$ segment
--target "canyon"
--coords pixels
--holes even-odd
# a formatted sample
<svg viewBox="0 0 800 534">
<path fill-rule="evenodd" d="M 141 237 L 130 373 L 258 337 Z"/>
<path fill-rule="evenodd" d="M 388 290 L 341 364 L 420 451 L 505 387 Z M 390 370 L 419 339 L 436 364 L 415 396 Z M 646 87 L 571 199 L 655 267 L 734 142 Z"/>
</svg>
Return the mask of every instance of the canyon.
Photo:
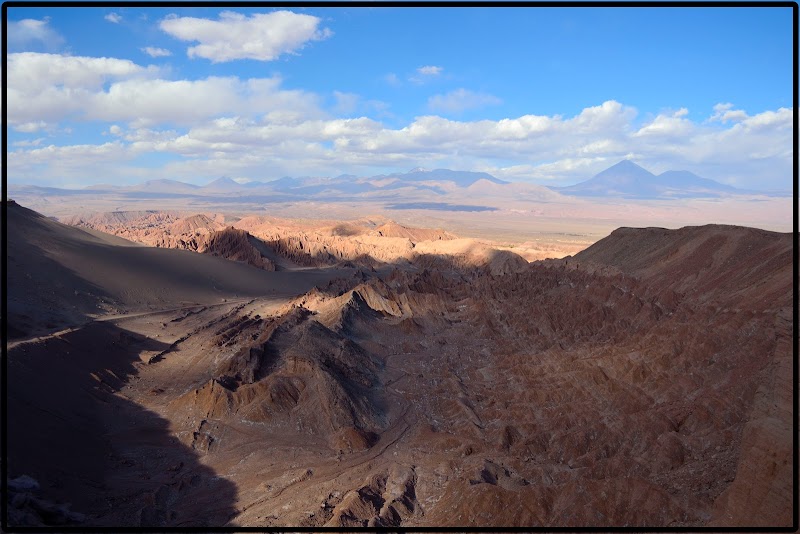
<svg viewBox="0 0 800 534">
<path fill-rule="evenodd" d="M 666 527 L 791 527 L 793 520 L 793 235 L 752 228 L 711 224 L 672 229 L 620 227 L 601 238 L 559 248 L 462 236 L 450 229 L 423 228 L 381 216 L 315 220 L 202 211 L 137 210 L 65 214 L 57 221 L 10 201 L 5 205 L 8 229 L 8 326 L 7 363 L 9 524 L 121 527 Z"/>
</svg>

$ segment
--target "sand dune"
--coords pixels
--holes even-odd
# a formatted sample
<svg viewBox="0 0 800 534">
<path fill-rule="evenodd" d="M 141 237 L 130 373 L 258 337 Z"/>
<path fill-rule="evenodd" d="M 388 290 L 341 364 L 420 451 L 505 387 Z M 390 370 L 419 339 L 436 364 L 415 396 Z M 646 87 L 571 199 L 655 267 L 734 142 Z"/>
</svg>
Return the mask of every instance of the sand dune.
<svg viewBox="0 0 800 534">
<path fill-rule="evenodd" d="M 14 203 L 8 202 L 9 249 L 9 330 L 12 338 L 82 322 L 88 317 L 110 313 L 122 313 L 135 310 L 169 308 L 180 305 L 217 303 L 227 299 L 274 295 L 288 296 L 302 293 L 320 281 L 341 273 L 327 274 L 322 271 L 307 271 L 290 276 L 284 273 L 267 273 L 262 270 L 208 255 L 199 255 L 186 251 L 134 246 L 130 243 L 111 235 L 86 231 L 58 223 Z"/>
</svg>

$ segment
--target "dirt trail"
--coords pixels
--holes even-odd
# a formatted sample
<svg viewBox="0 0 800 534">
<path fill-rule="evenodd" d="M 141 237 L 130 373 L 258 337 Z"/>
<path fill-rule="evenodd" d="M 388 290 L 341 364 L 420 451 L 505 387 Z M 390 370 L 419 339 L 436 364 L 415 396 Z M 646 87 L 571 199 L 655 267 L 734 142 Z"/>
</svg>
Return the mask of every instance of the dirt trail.
<svg viewBox="0 0 800 534">
<path fill-rule="evenodd" d="M 213 304 L 195 304 L 171 308 L 109 315 L 95 317 L 88 321 L 48 334 L 25 339 L 21 339 L 7 342 L 7 350 L 11 350 L 17 346 L 44 341 L 62 336 L 81 329 L 93 323 L 102 322 L 113 322 L 128 319 L 155 316 L 189 310 L 204 306 L 207 308 L 215 308 L 235 304 L 252 302 L 255 299 L 249 298 L 243 298 L 239 299 L 228 299 L 224 302 Z"/>
</svg>

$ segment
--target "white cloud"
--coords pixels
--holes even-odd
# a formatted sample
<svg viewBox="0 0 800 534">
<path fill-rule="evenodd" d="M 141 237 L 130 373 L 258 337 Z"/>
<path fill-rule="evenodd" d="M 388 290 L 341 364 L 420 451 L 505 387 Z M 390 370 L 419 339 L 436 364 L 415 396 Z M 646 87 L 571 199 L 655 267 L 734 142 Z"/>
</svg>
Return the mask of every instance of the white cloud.
<svg viewBox="0 0 800 534">
<path fill-rule="evenodd" d="M 124 133 L 123 138 L 127 141 L 131 142 L 133 148 L 143 149 L 148 149 L 149 143 L 164 142 L 174 139 L 179 135 L 177 131 L 173 130 L 154 130 L 146 128 L 138 128 Z"/>
<path fill-rule="evenodd" d="M 513 180 L 534 180 L 544 182 L 558 182 L 566 177 L 583 176 L 587 178 L 595 174 L 598 170 L 618 162 L 620 158 L 596 157 L 583 157 L 579 158 L 566 158 L 555 161 L 536 164 L 526 164 L 484 169 L 484 171 L 502 179 Z"/>
<path fill-rule="evenodd" d="M 87 176 L 108 183 L 131 181 L 138 183 L 158 176 L 159 170 L 148 167 L 132 167 L 131 163 L 139 155 L 119 140 L 98 145 L 87 144 L 66 146 L 51 145 L 31 150 L 21 149 L 7 152 L 8 174 L 15 177 L 17 183 L 35 183 L 66 187 L 82 187 L 87 185 Z M 91 179 L 89 184 L 98 183 Z"/>
<path fill-rule="evenodd" d="M 32 140 L 24 140 L 13 142 L 11 146 L 20 147 L 33 147 L 40 146 L 45 139 L 46 138 L 37 138 Z"/>
<path fill-rule="evenodd" d="M 197 80 L 165 80 L 158 77 L 162 72 L 156 67 L 143 67 L 127 60 L 30 53 L 8 55 L 8 87 L 9 123 L 17 129 L 29 123 L 56 123 L 65 119 L 79 120 L 125 121 L 139 127 L 169 122 L 187 125 L 218 116 L 234 113 L 266 114 L 271 113 L 294 114 L 298 120 L 320 116 L 319 97 L 303 91 L 282 89 L 280 77 L 242 80 L 236 77 L 213 77 Z"/>
<path fill-rule="evenodd" d="M 688 114 L 688 110 L 684 108 L 669 114 L 659 114 L 649 123 L 645 125 L 632 135 L 637 136 L 662 137 L 675 138 L 681 136 L 688 139 L 693 130 L 697 128 L 696 124 L 684 117 Z"/>
<path fill-rule="evenodd" d="M 183 41 L 196 41 L 200 43 L 187 49 L 188 57 L 200 57 L 208 59 L 215 63 L 243 59 L 251 59 L 263 61 L 271 61 L 286 53 L 295 53 L 311 41 L 323 40 L 331 36 L 332 32 L 328 29 L 319 29 L 320 19 L 309 15 L 298 14 L 288 11 L 279 11 L 247 17 L 241 14 L 226 11 L 221 13 L 218 20 L 214 20 L 188 17 L 169 16 L 160 22 L 160 28 L 170 35 Z"/>
<path fill-rule="evenodd" d="M 776 111 L 767 111 L 754 116 L 748 116 L 742 119 L 742 126 L 747 129 L 768 129 L 772 128 L 787 129 L 791 127 L 793 115 L 792 110 L 787 108 L 780 108 Z"/>
<path fill-rule="evenodd" d="M 729 103 L 719 103 L 714 106 L 714 114 L 709 119 L 709 121 L 715 121 L 726 122 L 733 121 L 737 122 L 747 118 L 747 114 L 741 110 L 733 110 L 733 104 Z"/>
<path fill-rule="evenodd" d="M 112 84 L 107 91 L 101 92 L 93 96 L 91 105 L 85 112 L 87 119 L 127 121 L 136 126 L 145 126 L 163 123 L 190 124 L 205 119 L 231 113 L 267 113 L 271 111 L 294 111 L 307 118 L 316 112 L 318 101 L 316 96 L 302 91 L 280 90 L 281 79 L 277 78 L 241 80 L 235 77 L 210 77 L 202 80 L 183 80 L 169 81 L 160 79 L 146 80 L 126 80 Z"/>
<path fill-rule="evenodd" d="M 153 47 L 145 47 L 140 49 L 140 50 L 144 52 L 150 56 L 155 58 L 160 57 L 167 57 L 173 55 L 170 51 L 166 49 Z"/>
<path fill-rule="evenodd" d="M 128 78 L 139 75 L 154 74 L 157 70 L 142 67 L 128 60 L 100 57 L 71 56 L 56 54 L 25 52 L 8 55 L 8 85 L 22 92 L 39 91 L 61 86 L 75 89 L 101 87 L 105 81 L 117 78 Z"/>
<path fill-rule="evenodd" d="M 97 165 L 110 164 L 110 170 L 121 162 L 135 157 L 121 142 L 113 142 L 100 145 L 83 145 L 61 146 L 50 145 L 45 147 L 28 150 L 16 150 L 8 153 L 8 173 L 13 176 L 24 176 L 32 174 L 36 175 L 41 173 L 52 179 L 69 176 L 84 177 L 88 174 L 93 175 L 97 172 Z"/>
<path fill-rule="evenodd" d="M 431 76 L 435 76 L 439 75 L 443 71 L 443 67 L 439 66 L 422 66 L 417 69 L 417 72 L 422 75 Z"/>
<path fill-rule="evenodd" d="M 23 124 L 40 122 L 55 123 L 76 113 L 80 114 L 91 108 L 94 94 L 102 91 L 104 83 L 118 79 L 140 79 L 157 75 L 158 69 L 151 67 L 142 67 L 130 61 L 111 58 L 98 58 L 26 52 L 7 55 L 7 82 L 8 116 L 10 124 L 16 128 Z"/>
<path fill-rule="evenodd" d="M 372 167 L 416 165 L 423 161 L 438 165 L 469 168 L 492 161 L 499 175 L 514 178 L 558 181 L 585 178 L 626 157 L 634 157 L 645 166 L 678 169 L 688 168 L 704 176 L 728 181 L 718 168 L 740 168 L 755 175 L 776 180 L 791 170 L 791 118 L 791 109 L 762 113 L 752 119 L 751 125 L 725 129 L 694 127 L 688 140 L 676 130 L 658 137 L 636 135 L 640 131 L 633 125 L 636 110 L 611 101 L 584 110 L 573 117 L 531 115 L 498 121 L 454 121 L 435 116 L 419 117 L 405 127 L 393 129 L 371 119 L 257 120 L 239 116 L 218 119 L 175 136 L 137 145 L 137 150 L 151 150 L 183 154 L 188 160 L 171 165 L 170 170 L 193 180 L 197 172 L 205 176 L 228 172 L 263 180 L 265 164 L 274 172 L 286 174 L 357 172 Z"/>
<path fill-rule="evenodd" d="M 499 98 L 485 93 L 477 93 L 461 88 L 442 95 L 435 95 L 429 98 L 428 102 L 428 106 L 432 111 L 436 111 L 448 113 L 459 113 L 469 109 L 474 109 L 501 104 L 503 102 Z"/>
<path fill-rule="evenodd" d="M 122 16 L 116 13 L 111 12 L 113 13 L 106 14 L 104 18 L 105 20 L 110 22 L 116 24 L 120 23 L 122 20 Z"/>
<path fill-rule="evenodd" d="M 52 129 L 54 127 L 53 125 L 43 121 L 32 121 L 28 122 L 12 124 L 13 129 L 16 131 L 26 133 L 33 133 L 38 132 L 44 130 Z"/>
<path fill-rule="evenodd" d="M 142 128 L 131 130 L 123 135 L 129 151 L 136 154 L 159 153 L 181 155 L 184 159 L 161 169 L 171 176 L 196 181 L 224 174 L 261 179 L 278 176 L 264 175 L 265 171 L 279 174 L 327 174 L 394 165 L 401 167 L 416 166 L 422 161 L 468 169 L 478 162 L 516 160 L 521 166 L 543 159 L 576 159 L 575 168 L 585 159 L 596 161 L 609 155 L 605 151 L 616 149 L 613 144 L 624 138 L 627 122 L 636 111 L 612 101 L 586 110 L 574 117 L 566 119 L 556 116 L 527 116 L 499 121 L 454 121 L 435 116 L 419 117 L 405 127 L 392 129 L 377 121 L 362 117 L 351 119 L 310 118 L 277 110 L 260 116 L 243 107 L 238 113 L 214 119 L 181 132 Z M 198 92 L 198 87 L 186 87 L 187 92 Z M 154 93 L 146 86 L 142 92 Z"/>
<path fill-rule="evenodd" d="M 25 19 L 18 21 L 8 21 L 7 32 L 7 42 L 10 50 L 20 50 L 27 49 L 33 46 L 41 46 L 47 50 L 54 50 L 60 47 L 64 42 L 64 38 L 49 26 L 49 17 L 42 20 L 30 19 Z"/>
<path fill-rule="evenodd" d="M 609 100 L 600 105 L 585 108 L 574 118 L 565 121 L 565 127 L 574 133 L 595 135 L 605 131 L 616 133 L 626 133 L 637 115 L 637 111 L 631 107 L 625 106 L 615 100 Z"/>
<path fill-rule="evenodd" d="M 424 84 L 439 77 L 442 73 L 444 69 L 440 66 L 426 65 L 427 66 L 422 66 L 416 69 L 415 74 L 409 77 L 408 81 L 419 85 Z"/>
</svg>

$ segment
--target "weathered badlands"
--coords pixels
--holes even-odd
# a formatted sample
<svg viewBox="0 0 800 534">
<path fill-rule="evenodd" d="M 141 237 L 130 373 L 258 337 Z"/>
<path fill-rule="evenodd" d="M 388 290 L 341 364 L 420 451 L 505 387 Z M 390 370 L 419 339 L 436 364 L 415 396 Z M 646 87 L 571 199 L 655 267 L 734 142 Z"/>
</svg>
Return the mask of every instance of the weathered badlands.
<svg viewBox="0 0 800 534">
<path fill-rule="evenodd" d="M 734 226 L 708 225 L 677 229 L 621 228 L 584 250 L 555 260 L 551 250 L 497 246 L 442 230 L 413 228 L 378 217 L 300 224 L 287 219 L 151 212 L 76 215 L 59 222 L 8 202 L 8 420 L 9 520 L 12 525 L 118 526 L 298 526 L 747 527 L 792 525 L 792 235 Z"/>
</svg>

